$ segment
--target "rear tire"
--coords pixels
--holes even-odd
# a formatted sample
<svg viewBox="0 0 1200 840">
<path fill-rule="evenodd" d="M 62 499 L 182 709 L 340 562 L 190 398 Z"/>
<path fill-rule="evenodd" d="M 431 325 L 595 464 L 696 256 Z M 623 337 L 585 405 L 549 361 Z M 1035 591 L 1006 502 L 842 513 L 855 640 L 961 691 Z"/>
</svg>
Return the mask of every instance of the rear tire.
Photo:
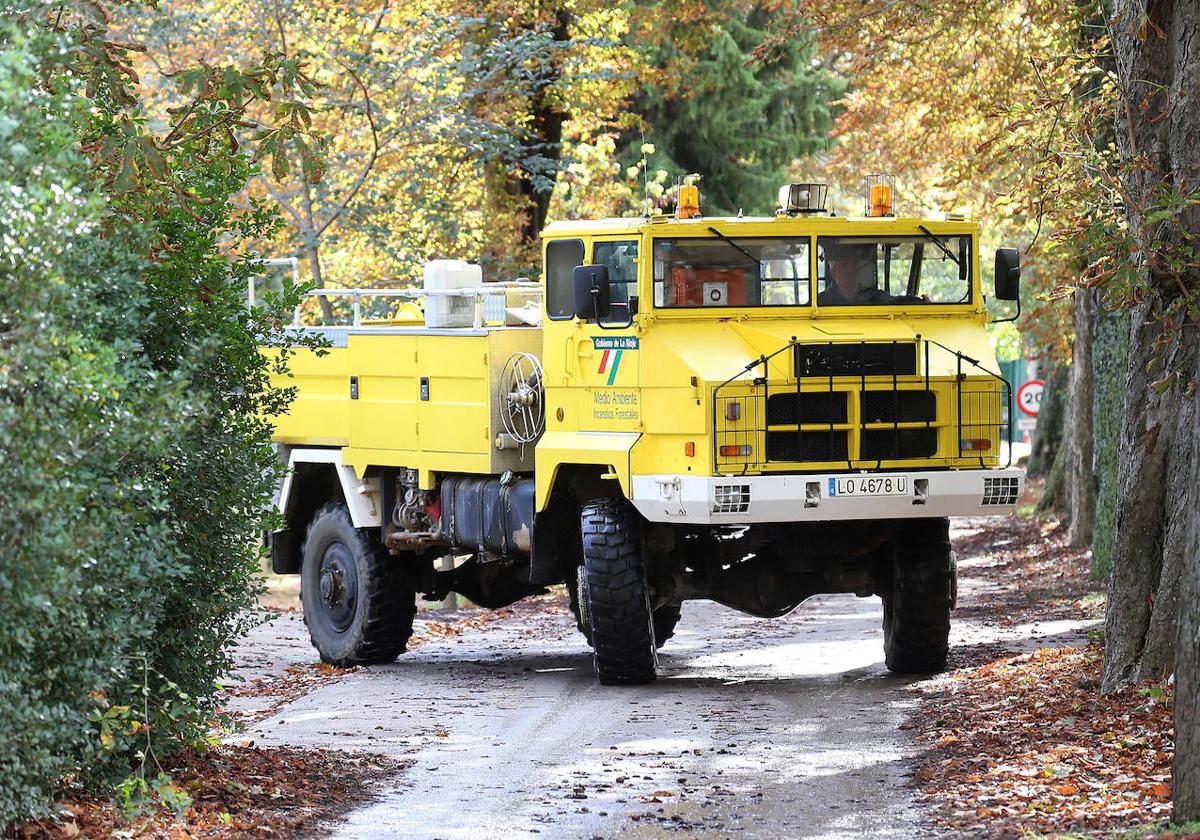
<svg viewBox="0 0 1200 840">
<path fill-rule="evenodd" d="M 900 674 L 931 674 L 945 670 L 949 646 L 950 615 L 955 593 L 955 572 L 949 537 L 949 519 L 942 518 L 904 521 L 899 527 L 895 552 L 891 594 L 883 598 L 885 663 L 890 671 Z"/>
<path fill-rule="evenodd" d="M 415 610 L 415 592 L 404 574 L 400 559 L 389 555 L 368 529 L 355 529 L 345 504 L 329 503 L 317 511 L 309 525 L 301 551 L 301 600 L 312 643 L 324 661 L 338 667 L 392 662 L 403 652 L 412 633 Z"/>
<path fill-rule="evenodd" d="M 583 561 L 579 594 L 582 615 L 590 626 L 594 665 L 600 684 L 635 684 L 653 681 L 657 675 L 657 659 L 654 628 L 642 551 L 640 519 L 624 499 L 604 499 L 584 504 L 581 511 Z"/>
</svg>

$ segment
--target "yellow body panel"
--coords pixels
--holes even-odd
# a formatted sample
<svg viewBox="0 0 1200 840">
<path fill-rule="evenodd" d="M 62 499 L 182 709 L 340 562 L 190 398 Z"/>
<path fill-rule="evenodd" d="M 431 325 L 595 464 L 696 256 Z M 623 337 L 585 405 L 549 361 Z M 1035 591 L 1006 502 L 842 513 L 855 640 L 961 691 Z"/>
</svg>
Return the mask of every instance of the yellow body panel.
<svg viewBox="0 0 1200 840">
<path fill-rule="evenodd" d="M 277 387 L 297 386 L 297 396 L 288 413 L 276 419 L 275 442 L 299 446 L 344 446 L 342 461 L 362 476 L 372 466 L 399 466 L 427 472 L 496 473 L 506 470 L 529 471 L 533 466 L 533 446 L 498 449 L 495 442 L 502 431 L 498 385 L 504 362 L 515 352 L 540 353 L 541 331 L 534 327 L 480 329 L 432 330 L 409 328 L 328 330 L 338 346 L 322 351 L 297 350 L 290 360 L 291 377 L 276 377 Z"/>
<path fill-rule="evenodd" d="M 383 328 L 345 331 L 343 344 L 319 358 L 303 350 L 292 361 L 293 379 L 278 382 L 298 385 L 299 395 L 289 414 L 278 419 L 276 441 L 287 444 L 344 447 L 343 460 L 361 475 L 374 465 L 420 469 L 422 486 L 432 486 L 438 473 L 536 472 L 537 509 L 545 509 L 561 464 L 593 465 L 630 493 L 632 475 L 812 472 L 875 468 L 876 462 L 861 457 L 868 432 L 897 435 L 909 430 L 936 436 L 936 452 L 929 458 L 886 461 L 886 469 L 995 467 L 1000 452 L 1000 382 L 982 371 L 998 370 L 987 336 L 977 223 L 907 219 L 811 217 L 764 219 L 619 219 L 551 224 L 543 234 L 545 241 L 582 239 L 585 263 L 591 263 L 597 241 L 638 241 L 637 294 L 642 304 L 630 327 L 612 329 L 570 318 L 551 320 L 543 305 L 543 327 L 446 330 Z M 809 237 L 808 299 L 816 300 L 816 236 L 919 236 L 921 224 L 940 236 L 972 236 L 971 296 L 965 303 L 929 305 L 738 307 L 674 309 L 654 308 L 653 241 L 662 237 L 715 237 L 710 228 L 731 237 Z M 844 392 L 848 414 L 842 422 L 789 427 L 795 432 L 846 433 L 846 458 L 797 462 L 766 458 L 766 434 L 781 427 L 747 416 L 725 422 L 716 415 L 717 396 L 763 412 L 770 394 L 832 392 Z M 906 342 L 932 348 L 927 360 L 922 349 L 914 375 L 805 379 L 798 384 L 789 345 Z M 535 448 L 496 450 L 501 402 L 496 381 L 505 358 L 518 351 L 539 355 L 544 365 L 546 431 Z M 874 423 L 862 414 L 861 391 L 928 390 L 936 394 L 937 418 L 915 423 Z M 723 436 L 739 436 L 755 452 L 745 463 L 720 457 L 715 450 Z M 981 442 L 980 454 L 963 458 L 960 436 Z M 350 399 L 351 376 L 358 376 L 358 400 Z M 764 357 L 771 357 L 764 370 L 744 372 Z M 957 351 L 978 365 L 964 367 L 951 351 Z M 421 377 L 428 379 L 428 399 L 421 400 Z"/>
<path fill-rule="evenodd" d="M 822 309 L 816 306 L 667 309 L 645 306 L 627 329 L 607 329 L 577 320 L 546 321 L 544 355 L 546 367 L 548 434 L 555 434 L 553 448 L 538 456 L 538 508 L 547 504 L 553 479 L 544 475 L 562 462 L 585 463 L 587 446 L 595 446 L 596 433 L 640 433 L 629 454 L 632 474 L 714 474 L 714 389 L 761 356 L 769 356 L 794 340 L 799 343 L 916 341 L 918 336 L 961 352 L 992 372 L 998 370 L 984 327 L 986 320 L 976 237 L 973 252 L 971 299 L 965 303 L 926 307 L 879 305 Z M 544 233 L 546 240 L 583 239 L 586 262 L 592 262 L 595 242 L 639 239 L 638 299 L 654 300 L 651 249 L 655 237 L 713 237 L 710 227 L 732 238 L 813 236 L 831 236 L 920 235 L 919 224 L 942 236 L 978 235 L 978 224 L 911 219 L 779 218 L 769 219 L 630 219 L 554 223 Z M 959 413 L 953 383 L 959 373 L 954 356 L 935 349 L 929 360 L 929 389 L 938 396 L 938 419 L 933 423 L 899 424 L 898 429 L 934 427 L 938 448 L 935 457 L 886 461 L 887 468 L 976 468 L 996 465 L 999 452 L 999 400 L 966 399 L 961 416 L 980 438 L 989 437 L 989 451 L 966 459 L 956 452 Z M 841 377 L 831 387 L 846 392 L 850 415 L 838 430 L 851 430 L 851 456 L 859 450 L 858 390 L 892 389 L 892 377 L 864 382 L 857 377 Z M 847 470 L 876 467 L 876 462 L 848 459 L 749 466 L 735 472 Z M 768 388 L 797 390 L 790 354 L 782 353 L 769 362 Z M 1002 386 L 969 366 L 964 371 L 973 390 L 993 393 Z M 895 382 L 898 390 L 926 389 L 924 358 L 918 374 Z M 611 384 L 606 377 L 602 344 L 613 348 L 607 357 L 609 371 L 616 348 L 621 348 L 620 368 Z M 816 247 L 810 247 L 809 300 L 816 300 Z M 828 390 L 829 382 L 805 382 L 804 391 Z M 607 452 L 598 448 L 591 462 L 608 467 Z M 866 424 L 868 430 L 893 430 L 895 424 Z M 755 450 L 762 451 L 762 433 L 755 436 Z M 764 389 L 744 388 L 748 396 Z"/>
<path fill-rule="evenodd" d="M 561 465 L 591 465 L 603 467 L 605 476 L 616 480 L 627 497 L 630 492 L 631 465 L 630 453 L 640 436 L 636 433 L 603 433 L 547 431 L 542 437 L 537 446 L 536 490 L 538 499 L 548 499 Z M 545 504 L 539 504 L 538 509 L 544 509 Z"/>
</svg>

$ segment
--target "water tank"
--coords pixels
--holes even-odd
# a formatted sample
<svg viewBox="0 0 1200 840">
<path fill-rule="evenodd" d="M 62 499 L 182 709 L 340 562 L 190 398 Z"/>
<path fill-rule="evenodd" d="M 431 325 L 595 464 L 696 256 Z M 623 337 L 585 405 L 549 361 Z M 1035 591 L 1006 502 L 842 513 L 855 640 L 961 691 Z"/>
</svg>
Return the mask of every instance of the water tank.
<svg viewBox="0 0 1200 840">
<path fill-rule="evenodd" d="M 451 289 L 476 288 L 482 285 L 482 271 L 480 266 L 466 261 L 444 259 L 427 261 L 424 268 L 424 290 L 429 291 Z M 456 297 L 440 295 L 428 295 L 425 299 L 425 323 L 429 328 L 468 327 L 474 325 L 474 297 Z"/>
</svg>

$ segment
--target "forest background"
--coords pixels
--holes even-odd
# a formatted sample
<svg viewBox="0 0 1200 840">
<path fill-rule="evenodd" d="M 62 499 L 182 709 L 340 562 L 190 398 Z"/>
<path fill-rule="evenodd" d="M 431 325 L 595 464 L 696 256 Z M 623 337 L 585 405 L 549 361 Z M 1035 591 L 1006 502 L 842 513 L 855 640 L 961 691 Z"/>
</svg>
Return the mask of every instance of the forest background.
<svg viewBox="0 0 1200 840">
<path fill-rule="evenodd" d="M 0 824 L 42 812 L 63 784 L 148 786 L 154 753 L 201 738 L 258 557 L 248 546 L 271 482 L 266 427 L 246 419 L 277 403 L 254 347 L 276 341 L 298 290 L 287 287 L 260 313 L 234 314 L 259 257 L 298 257 L 307 286 L 413 285 L 430 257 L 475 258 L 491 280 L 538 276 L 538 233 L 549 219 L 636 214 L 669 207 L 671 185 L 696 172 L 706 214 L 770 213 L 777 186 L 792 179 L 830 182 L 834 210 L 857 213 L 863 175 L 881 171 L 898 176 L 900 214 L 964 212 L 985 221 L 985 246 L 1020 245 L 1024 260 L 1024 319 L 993 334 L 1002 356 L 1041 358 L 1051 386 L 1030 470 L 1048 476 L 1045 503 L 1063 507 L 1077 542 L 1093 545 L 1094 575 L 1110 581 L 1104 689 L 1178 672 L 1177 708 L 1195 708 L 1196 603 L 1196 321 L 1200 319 L 1196 126 L 1200 13 L 1184 2 L 939 2 L 748 0 L 317 2 L 313 0 L 20 3 L 4 23 L 0 137 L 20 139 L 4 147 L 4 241 L 38 245 L 8 251 L 1 353 L 7 568 L 0 585 L 10 622 L 0 630 L 0 692 L 17 712 L 0 731 L 17 748 L 1 759 Z M 1185 815 L 1200 808 L 1194 727 L 1180 727 L 1176 803 Z M 82 609 L 95 619 L 75 638 L 47 619 Z M 94 636 L 120 640 L 99 660 L 77 653 Z M 50 652 L 56 675 L 29 668 Z M 228 499 L 229 515 L 212 519 L 213 499 Z M 47 427 L 78 438 L 68 453 Z M 92 389 L 78 387 L 81 370 L 96 373 Z"/>
</svg>

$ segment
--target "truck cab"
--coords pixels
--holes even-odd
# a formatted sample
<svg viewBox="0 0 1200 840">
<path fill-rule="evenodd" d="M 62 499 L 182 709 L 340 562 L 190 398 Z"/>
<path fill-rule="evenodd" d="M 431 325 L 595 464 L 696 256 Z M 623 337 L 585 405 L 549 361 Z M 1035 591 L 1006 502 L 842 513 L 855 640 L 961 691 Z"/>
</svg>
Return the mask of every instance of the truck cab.
<svg viewBox="0 0 1200 840">
<path fill-rule="evenodd" d="M 497 607 L 563 582 L 602 683 L 641 682 L 656 677 L 657 651 L 673 634 L 683 600 L 706 597 L 755 616 L 778 617 L 818 593 L 844 592 L 884 599 L 885 663 L 898 673 L 942 670 L 957 585 L 947 517 L 1009 514 L 1020 496 L 1024 474 L 1010 467 L 1009 386 L 1001 377 L 984 328 L 988 320 L 977 223 L 959 218 L 897 218 L 870 203 L 863 218 L 833 216 L 808 197 L 822 185 L 790 185 L 772 218 L 707 218 L 683 201 L 672 215 L 552 223 L 543 233 L 544 270 L 534 318 L 490 322 L 477 311 L 469 326 L 361 324 L 326 329 L 334 346 L 323 357 L 298 350 L 291 367 L 297 395 L 290 415 L 278 419 L 276 435 L 292 471 L 279 495 L 286 526 L 270 537 L 275 570 L 300 573 L 315 646 L 328 661 L 346 663 L 395 658 L 411 630 L 412 597 L 457 592 L 484 606 Z M 995 297 L 1018 299 L 1016 251 L 996 253 Z M 458 294 L 510 298 L 520 287 L 482 284 Z M 378 639 L 364 639 L 378 609 L 392 615 Z M 385 588 L 391 608 L 377 607 L 373 586 Z"/>
</svg>

